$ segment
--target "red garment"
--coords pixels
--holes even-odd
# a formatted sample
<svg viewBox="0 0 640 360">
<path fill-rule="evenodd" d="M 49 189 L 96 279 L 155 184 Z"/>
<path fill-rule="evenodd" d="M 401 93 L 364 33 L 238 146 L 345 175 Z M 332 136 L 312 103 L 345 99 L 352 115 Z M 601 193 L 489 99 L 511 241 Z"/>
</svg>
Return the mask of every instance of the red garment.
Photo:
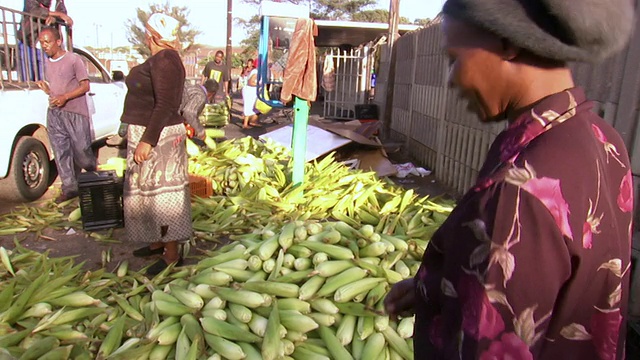
<svg viewBox="0 0 640 360">
<path fill-rule="evenodd" d="M 621 359 L 624 349 L 625 321 L 628 298 L 633 199 L 629 158 L 621 138 L 611 126 L 591 111 L 592 104 L 586 100 L 582 90 L 576 88 L 550 96 L 520 117 L 498 136 L 492 145 L 475 187 L 467 193 L 434 236 L 425 253 L 422 266 L 416 277 L 416 294 L 415 359 Z"/>
<path fill-rule="evenodd" d="M 284 71 L 282 91 L 280 97 L 284 103 L 290 102 L 293 96 L 310 101 L 315 101 L 317 94 L 316 51 L 315 53 L 314 33 L 318 32 L 312 19 L 297 19 L 296 26 L 292 38 L 286 67 Z"/>
</svg>

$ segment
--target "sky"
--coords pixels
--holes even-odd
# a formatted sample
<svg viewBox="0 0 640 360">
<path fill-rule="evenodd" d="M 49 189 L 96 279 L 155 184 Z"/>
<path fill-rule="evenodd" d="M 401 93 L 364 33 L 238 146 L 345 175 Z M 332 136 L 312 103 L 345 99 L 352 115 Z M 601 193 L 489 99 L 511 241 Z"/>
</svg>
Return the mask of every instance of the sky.
<svg viewBox="0 0 640 360">
<path fill-rule="evenodd" d="M 126 38 L 126 32 L 125 21 L 136 17 L 136 8 L 142 8 L 148 10 L 150 3 L 164 3 L 165 0 L 65 0 L 68 12 L 74 21 L 74 42 L 79 45 L 97 47 L 114 47 L 130 45 Z M 189 20 L 193 26 L 203 33 L 196 38 L 196 43 L 218 46 L 224 46 L 226 42 L 226 32 L 227 0 L 169 0 L 171 6 L 185 6 L 190 10 Z M 400 0 L 400 15 L 412 20 L 424 18 L 434 18 L 442 7 L 443 0 Z M 246 4 L 239 0 L 233 0 L 233 17 L 247 19 L 258 13 L 258 7 Z M 235 47 L 245 36 L 242 26 L 234 25 L 232 42 Z M 3 6 L 20 10 L 23 8 L 23 0 L 3 0 Z M 378 4 L 373 8 L 389 9 L 389 0 L 377 0 Z"/>
</svg>

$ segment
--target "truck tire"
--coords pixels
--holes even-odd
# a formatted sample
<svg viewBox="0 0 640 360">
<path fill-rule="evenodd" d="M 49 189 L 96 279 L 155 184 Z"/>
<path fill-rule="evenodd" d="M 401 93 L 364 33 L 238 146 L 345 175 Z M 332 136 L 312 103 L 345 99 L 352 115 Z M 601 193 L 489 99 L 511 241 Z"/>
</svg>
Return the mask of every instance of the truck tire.
<svg viewBox="0 0 640 360">
<path fill-rule="evenodd" d="M 7 178 L 0 182 L 0 193 L 2 197 L 8 200 L 25 201 L 31 201 L 36 200 L 43 196 L 50 185 L 50 181 L 52 161 L 50 161 L 46 148 L 39 140 L 29 136 L 24 136 L 19 138 L 15 146 L 9 171 Z"/>
</svg>

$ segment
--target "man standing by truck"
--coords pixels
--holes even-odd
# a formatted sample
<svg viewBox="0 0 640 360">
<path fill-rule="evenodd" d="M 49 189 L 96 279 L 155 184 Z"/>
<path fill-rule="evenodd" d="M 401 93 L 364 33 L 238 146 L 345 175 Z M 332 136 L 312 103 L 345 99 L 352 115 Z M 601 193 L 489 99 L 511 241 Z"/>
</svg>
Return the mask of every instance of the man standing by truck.
<svg viewBox="0 0 640 360">
<path fill-rule="evenodd" d="M 72 52 L 68 52 L 61 47 L 62 41 L 59 31 L 54 28 L 44 28 L 39 35 L 39 40 L 42 48 L 48 57 L 45 63 L 45 77 L 47 81 L 38 82 L 38 86 L 49 95 L 49 107 L 47 115 L 47 125 L 50 142 L 54 152 L 58 173 L 62 182 L 62 194 L 55 200 L 59 202 L 78 196 L 77 176 L 81 170 L 92 171 L 96 170 L 96 158 L 91 148 L 91 132 L 90 117 L 85 95 L 90 89 L 87 71 L 80 57 Z"/>
</svg>

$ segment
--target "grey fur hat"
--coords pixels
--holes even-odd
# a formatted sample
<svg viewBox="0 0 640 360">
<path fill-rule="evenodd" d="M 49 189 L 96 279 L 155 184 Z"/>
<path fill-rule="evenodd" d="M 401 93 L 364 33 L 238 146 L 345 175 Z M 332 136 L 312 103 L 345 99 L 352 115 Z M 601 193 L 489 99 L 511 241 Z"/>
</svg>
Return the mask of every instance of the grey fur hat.
<svg viewBox="0 0 640 360">
<path fill-rule="evenodd" d="M 602 60 L 623 49 L 627 43 L 635 25 L 634 6 L 631 0 L 447 0 L 443 7 L 443 13 L 459 20 L 473 24 L 509 40 L 515 45 L 542 57 L 555 60 L 592 62 Z"/>
</svg>

